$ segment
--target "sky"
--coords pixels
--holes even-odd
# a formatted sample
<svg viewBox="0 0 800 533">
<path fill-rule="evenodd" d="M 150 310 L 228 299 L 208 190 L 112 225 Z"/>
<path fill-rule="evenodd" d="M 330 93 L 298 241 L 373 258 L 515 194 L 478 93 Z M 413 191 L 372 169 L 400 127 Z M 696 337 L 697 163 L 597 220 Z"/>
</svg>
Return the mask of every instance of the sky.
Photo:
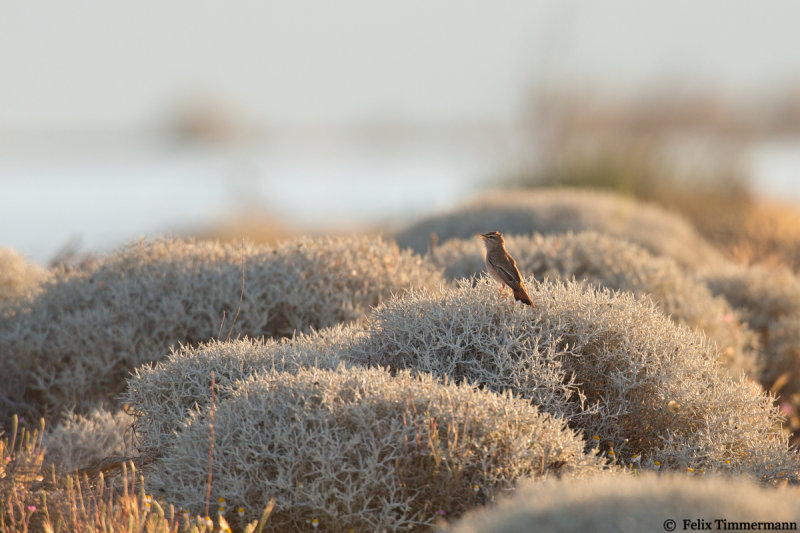
<svg viewBox="0 0 800 533">
<path fill-rule="evenodd" d="M 665 3 L 636 0 L 225 0 L 66 0 L 0 0 L 0 197 L 16 199 L 0 212 L 0 245 L 15 248 L 43 263 L 66 242 L 77 241 L 90 250 L 104 250 L 133 238 L 213 224 L 251 208 L 283 217 L 299 225 L 398 223 L 449 206 L 536 153 L 527 130 L 515 129 L 539 91 L 563 89 L 637 96 L 643 91 L 709 90 L 725 96 L 758 96 L 790 86 L 800 87 L 800 1 L 674 0 Z M 170 144 L 181 109 L 209 102 L 238 125 L 269 133 L 241 144 Z M 761 147 L 754 158 L 754 176 L 771 194 L 800 196 L 798 144 Z M 374 132 L 393 125 L 416 126 L 388 150 Z"/>
<path fill-rule="evenodd" d="M 154 127 L 186 99 L 209 96 L 231 106 L 246 122 L 259 125 L 304 123 L 337 125 L 381 120 L 429 123 L 454 123 L 474 121 L 512 121 L 533 89 L 554 84 L 597 85 L 625 90 L 633 87 L 677 83 L 682 86 L 711 85 L 727 92 L 757 91 L 800 80 L 800 2 L 785 0 L 748 1 L 712 0 L 645 2 L 634 0 L 505 0 L 488 2 L 467 0 L 345 0 L 335 1 L 282 0 L 264 1 L 142 0 L 122 2 L 104 0 L 38 1 L 0 1 L 0 131 L 77 132 L 84 130 L 132 130 Z"/>
</svg>

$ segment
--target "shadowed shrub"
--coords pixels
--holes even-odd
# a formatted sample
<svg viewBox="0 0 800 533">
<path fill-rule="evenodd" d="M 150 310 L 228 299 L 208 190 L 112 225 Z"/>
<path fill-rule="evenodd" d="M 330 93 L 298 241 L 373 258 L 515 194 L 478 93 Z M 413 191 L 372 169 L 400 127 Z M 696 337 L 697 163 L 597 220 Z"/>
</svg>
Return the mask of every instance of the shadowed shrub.
<svg viewBox="0 0 800 533">
<path fill-rule="evenodd" d="M 704 275 L 704 280 L 712 292 L 725 298 L 733 308 L 737 310 L 748 325 L 761 336 L 761 341 L 765 348 L 764 382 L 769 386 L 785 373 L 787 380 L 781 392 L 782 396 L 800 392 L 800 374 L 796 371 L 800 358 L 798 351 L 798 339 L 800 339 L 800 279 L 784 268 L 770 268 L 759 266 L 730 266 Z"/>
<path fill-rule="evenodd" d="M 545 411 L 564 417 L 571 425 L 596 439 L 620 461 L 654 465 L 657 460 L 664 468 L 684 470 L 688 467 L 752 473 L 763 480 L 794 474 L 798 466 L 796 455 L 787 450 L 787 439 L 777 430 L 779 415 L 768 396 L 753 382 L 729 378 L 717 360 L 717 350 L 701 335 L 672 322 L 649 301 L 635 299 L 631 294 L 596 291 L 571 283 L 527 281 L 534 305 L 533 309 L 499 296 L 497 284 L 484 277 L 474 285 L 462 281 L 457 289 L 434 291 L 418 290 L 383 303 L 371 314 L 367 328 L 370 339 L 359 348 L 358 361 L 448 376 L 457 381 L 465 380 L 500 391 L 508 389 L 531 400 Z"/>
<path fill-rule="evenodd" d="M 240 340 L 222 342 L 214 340 L 195 347 L 183 347 L 173 351 L 160 362 L 137 369 L 128 381 L 128 388 L 122 397 L 136 418 L 137 446 L 144 451 L 157 450 L 172 442 L 181 425 L 191 414 L 203 409 L 210 401 L 212 371 L 216 387 L 216 397 L 221 400 L 231 395 L 241 380 L 257 372 L 272 370 L 293 372 L 305 367 L 336 368 L 343 360 L 341 356 L 364 336 L 363 331 L 353 326 L 333 326 L 321 334 L 301 335 L 294 339 Z"/>
<path fill-rule="evenodd" d="M 780 396 L 792 397 L 795 404 L 799 402 L 796 397 L 800 392 L 800 312 L 793 314 L 787 315 L 777 320 L 775 324 L 770 327 L 770 337 L 768 346 L 771 362 L 772 375 L 776 377 L 776 381 L 783 376 L 786 381 L 784 385 L 778 387 Z"/>
<path fill-rule="evenodd" d="M 44 445 L 46 449 L 44 464 L 53 464 L 58 471 L 72 472 L 77 469 L 86 468 L 97 461 L 112 455 L 127 456 L 133 453 L 132 432 L 133 417 L 122 411 L 113 413 L 100 408 L 93 411 L 86 416 L 67 413 L 59 424 L 44 434 Z"/>
<path fill-rule="evenodd" d="M 654 256 L 640 247 L 617 238 L 592 232 L 546 236 L 506 236 L 506 243 L 523 275 L 531 275 L 540 281 L 548 278 L 566 280 L 575 279 L 601 287 L 629 292 L 652 299 L 658 307 L 678 323 L 702 330 L 719 348 L 720 358 L 736 377 L 743 371 L 753 378 L 760 378 L 760 366 L 756 335 L 740 323 L 736 314 L 723 298 L 713 296 L 707 287 L 692 274 L 688 273 L 670 258 Z M 483 245 L 474 239 L 453 239 L 436 248 L 431 260 L 445 270 L 446 276 L 452 278 L 470 277 L 485 270 L 482 253 Z"/>
<path fill-rule="evenodd" d="M 455 238 L 473 237 L 476 233 L 492 230 L 519 235 L 564 233 L 568 231 L 592 230 L 622 238 L 639 245 L 654 254 L 671 257 L 683 266 L 697 267 L 716 264 L 722 260 L 722 255 L 703 239 L 688 222 L 679 216 L 657 207 L 608 193 L 567 189 L 544 189 L 495 192 L 486 194 L 450 212 L 422 220 L 398 234 L 396 238 L 400 245 L 421 252 L 426 250 L 431 233 L 436 233 L 440 242 Z"/>
<path fill-rule="evenodd" d="M 678 530 L 697 529 L 684 526 L 684 520 L 697 524 L 698 519 L 709 522 L 714 530 L 725 529 L 723 521 L 727 521 L 729 529 L 756 529 L 750 522 L 793 523 L 800 520 L 800 498 L 796 490 L 764 488 L 746 480 L 715 477 L 700 478 L 692 476 L 648 474 L 635 477 L 624 475 L 606 475 L 586 480 L 558 480 L 522 483 L 512 497 L 501 500 L 498 504 L 469 513 L 457 523 L 442 530 L 454 533 L 528 533 L 534 523 L 537 533 L 583 533 L 587 531 L 610 533 L 634 531 L 664 531 L 666 520 L 674 520 Z M 783 529 L 779 527 L 762 527 L 761 529 Z M 741 526 L 736 522 L 746 522 L 748 527 Z"/>
<path fill-rule="evenodd" d="M 25 258 L 14 250 L 6 248 L 0 248 L 0 317 L 5 311 L 5 307 L 24 299 L 29 298 L 38 292 L 40 285 L 46 281 L 50 275 L 46 270 L 33 263 L 28 262 Z"/>
<path fill-rule="evenodd" d="M 357 319 L 383 299 L 406 288 L 438 284 L 442 276 L 420 258 L 376 237 L 288 241 L 274 248 L 162 239 L 131 245 L 93 263 L 88 270 L 64 274 L 43 286 L 42 292 L 22 308 L 12 309 L 13 317 L 0 320 L 0 351 L 6 358 L 11 378 L 0 391 L 0 405 L 5 411 L 50 415 L 70 406 L 82 413 L 101 400 L 111 401 L 132 368 L 161 357 L 171 346 L 229 336 L 283 336 Z"/>
<path fill-rule="evenodd" d="M 271 531 L 311 530 L 336 531 L 420 530 L 432 524 L 441 511 L 456 518 L 467 509 L 491 500 L 501 491 L 512 487 L 518 478 L 558 474 L 582 475 L 601 471 L 600 461 L 592 454 L 585 454 L 583 441 L 559 420 L 541 413 L 527 401 L 463 385 L 443 384 L 429 376 L 412 377 L 407 371 L 392 375 L 383 369 L 345 368 L 326 370 L 311 368 L 294 373 L 270 371 L 240 382 L 228 399 L 219 402 L 215 413 L 212 499 L 225 498 L 227 505 L 244 507 L 246 520 L 254 518 L 272 497 L 276 503 L 266 527 Z M 208 410 L 194 418 L 155 464 L 148 476 L 153 491 L 196 513 L 204 508 L 209 449 Z"/>
</svg>

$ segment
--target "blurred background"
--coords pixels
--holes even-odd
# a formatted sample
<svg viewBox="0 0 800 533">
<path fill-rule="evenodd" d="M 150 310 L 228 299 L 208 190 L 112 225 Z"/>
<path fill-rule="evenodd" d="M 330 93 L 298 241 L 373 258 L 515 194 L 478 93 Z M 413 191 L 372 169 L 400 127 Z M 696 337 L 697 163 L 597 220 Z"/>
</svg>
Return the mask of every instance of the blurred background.
<svg viewBox="0 0 800 533">
<path fill-rule="evenodd" d="M 455 204 L 489 187 L 568 185 L 609 188 L 680 210 L 729 254 L 746 261 L 777 259 L 796 267 L 800 225 L 800 31 L 800 4 L 791 0 L 645 3 L 633 0 L 379 1 L 374 0 L 230 2 L 140 0 L 128 4 L 93 0 L 33 3 L 0 1 L 0 246 L 12 247 L 44 265 L 76 251 L 98 253 L 140 236 L 171 233 L 266 241 L 297 233 L 389 230 Z"/>
</svg>

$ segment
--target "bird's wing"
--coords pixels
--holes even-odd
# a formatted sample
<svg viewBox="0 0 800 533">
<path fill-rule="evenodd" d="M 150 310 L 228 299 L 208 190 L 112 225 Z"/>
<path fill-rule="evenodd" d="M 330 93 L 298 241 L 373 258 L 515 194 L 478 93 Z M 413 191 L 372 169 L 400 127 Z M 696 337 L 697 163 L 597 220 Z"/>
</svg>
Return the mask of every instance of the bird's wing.
<svg viewBox="0 0 800 533">
<path fill-rule="evenodd" d="M 501 276 L 508 285 L 513 287 L 517 285 L 521 282 L 521 276 L 517 268 L 513 259 L 508 254 L 506 257 L 507 261 L 498 261 L 491 257 L 487 256 L 487 260 Z"/>
</svg>

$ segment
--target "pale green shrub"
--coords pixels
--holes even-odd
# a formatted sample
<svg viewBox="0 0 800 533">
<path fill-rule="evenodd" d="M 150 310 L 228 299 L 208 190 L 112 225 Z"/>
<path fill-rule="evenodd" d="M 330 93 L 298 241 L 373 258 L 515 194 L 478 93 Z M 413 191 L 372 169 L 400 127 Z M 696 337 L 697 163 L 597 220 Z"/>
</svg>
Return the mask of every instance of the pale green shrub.
<svg viewBox="0 0 800 533">
<path fill-rule="evenodd" d="M 85 416 L 67 413 L 58 425 L 44 434 L 44 444 L 46 451 L 44 463 L 55 465 L 57 471 L 72 471 L 87 467 L 98 461 L 111 455 L 128 456 L 133 455 L 133 417 L 123 411 L 111 412 L 100 407 Z"/>
<path fill-rule="evenodd" d="M 573 427 L 597 439 L 605 449 L 614 448 L 616 458 L 624 462 L 639 461 L 672 469 L 717 469 L 749 473 L 765 479 L 795 474 L 798 458 L 787 450 L 787 438 L 777 430 L 779 415 L 768 396 L 752 381 L 730 379 L 718 362 L 716 349 L 701 335 L 671 321 L 648 300 L 638 300 L 630 294 L 591 290 L 578 284 L 527 280 L 534 308 L 518 305 L 510 298 L 499 296 L 497 284 L 483 277 L 473 286 L 466 280 L 453 290 L 416 290 L 383 303 L 372 313 L 367 328 L 370 340 L 356 348 L 359 362 L 415 370 L 475 383 L 500 391 L 509 389 L 549 412 L 568 419 Z"/>
<path fill-rule="evenodd" d="M 397 235 L 396 239 L 401 246 L 410 247 L 419 252 L 425 252 L 431 232 L 437 234 L 440 242 L 455 238 L 471 237 L 480 232 L 495 230 L 511 235 L 551 234 L 572 231 L 592 230 L 622 238 L 639 245 L 656 255 L 670 256 L 683 266 L 700 266 L 713 265 L 723 260 L 721 254 L 705 241 L 688 222 L 678 215 L 654 206 L 609 193 L 574 189 L 540 189 L 536 190 L 517 190 L 483 193 L 477 198 L 450 212 L 419 221 Z"/>
<path fill-rule="evenodd" d="M 729 266 L 704 275 L 705 282 L 713 293 L 724 297 L 750 327 L 760 334 L 765 348 L 764 375 L 763 381 L 769 386 L 783 374 L 788 373 L 789 380 L 780 392 L 785 395 L 800 392 L 800 376 L 797 372 L 797 365 L 800 359 L 797 354 L 800 335 L 800 296 L 800 280 L 791 272 L 784 268 L 769 268 L 761 266 Z"/>
<path fill-rule="evenodd" d="M 600 533 L 612 533 L 646 531 L 664 531 L 666 520 L 674 520 L 678 531 L 693 529 L 690 525 L 698 520 L 710 522 L 712 530 L 726 529 L 714 520 L 727 520 L 729 529 L 756 529 L 749 522 L 800 522 L 800 497 L 796 490 L 765 488 L 743 479 L 650 474 L 635 477 L 624 475 L 605 475 L 586 480 L 557 480 L 522 483 L 512 497 L 503 499 L 497 504 L 467 514 L 461 521 L 443 530 L 455 533 L 527 533 L 533 530 L 542 533 L 583 533 L 589 531 Z M 748 527 L 739 526 L 740 521 L 747 522 Z M 762 527 L 762 529 L 782 529 L 778 527 Z M 684 520 L 690 520 L 688 528 L 684 524 Z"/>
<path fill-rule="evenodd" d="M 575 279 L 597 286 L 630 292 L 638 296 L 649 298 L 676 322 L 701 330 L 718 345 L 720 357 L 735 377 L 743 371 L 753 378 L 760 378 L 758 342 L 754 332 L 741 324 L 736 314 L 723 298 L 713 296 L 704 283 L 668 257 L 655 257 L 641 247 L 617 238 L 593 232 L 584 232 L 545 236 L 506 236 L 506 243 L 523 275 L 531 275 L 540 281 L 548 278 L 566 280 Z M 468 277 L 485 271 L 482 254 L 483 244 L 474 239 L 452 239 L 436 249 L 432 259 L 451 278 Z"/>
<path fill-rule="evenodd" d="M 172 442 L 182 423 L 193 413 L 204 408 L 210 401 L 212 371 L 214 375 L 216 398 L 221 399 L 228 398 L 239 384 L 240 380 L 260 371 L 275 370 L 293 372 L 305 367 L 336 368 L 343 360 L 341 356 L 364 336 L 364 332 L 354 326 L 334 326 L 320 334 L 300 335 L 294 339 L 266 340 L 245 339 L 225 342 L 215 340 L 192 347 L 173 349 L 164 359 L 153 365 L 146 365 L 136 370 L 128 382 L 128 388 L 122 397 L 136 418 L 137 446 L 143 450 L 157 450 Z"/>
<path fill-rule="evenodd" d="M 266 527 L 271 531 L 311 530 L 314 519 L 318 531 L 418 530 L 433 523 L 442 510 L 453 518 L 478 504 L 492 500 L 499 492 L 512 488 L 517 478 L 559 474 L 580 475 L 601 471 L 597 456 L 584 453 L 584 442 L 559 420 L 540 413 L 528 401 L 464 385 L 443 384 L 431 377 L 402 372 L 392 375 L 383 369 L 343 368 L 332 370 L 309 368 L 294 373 L 270 371 L 240 382 L 228 399 L 219 402 L 215 412 L 212 499 L 224 498 L 227 507 L 245 507 L 245 519 L 255 519 L 271 497 L 276 503 Z M 193 512 L 203 511 L 209 452 L 209 409 L 194 417 L 148 473 L 149 486 L 158 494 Z"/>
<path fill-rule="evenodd" d="M 5 307 L 11 304 L 30 297 L 37 293 L 41 284 L 48 279 L 49 273 L 44 269 L 33 263 L 29 262 L 20 254 L 13 249 L 5 248 L 0 248 L 0 316 L 5 312 Z"/>
<path fill-rule="evenodd" d="M 111 401 L 132 368 L 158 359 L 177 343 L 191 344 L 222 336 L 283 336 L 357 319 L 384 298 L 410 287 L 440 284 L 441 275 L 419 257 L 375 237 L 288 241 L 275 248 L 163 239 L 133 244 L 93 263 L 88 270 L 64 274 L 43 287 L 43 292 L 8 319 L 0 319 L 0 351 L 5 357 L 10 379 L 0 392 L 0 405 L 7 412 L 29 412 L 48 415 L 70 406 L 82 413 L 100 400 Z"/>
</svg>

